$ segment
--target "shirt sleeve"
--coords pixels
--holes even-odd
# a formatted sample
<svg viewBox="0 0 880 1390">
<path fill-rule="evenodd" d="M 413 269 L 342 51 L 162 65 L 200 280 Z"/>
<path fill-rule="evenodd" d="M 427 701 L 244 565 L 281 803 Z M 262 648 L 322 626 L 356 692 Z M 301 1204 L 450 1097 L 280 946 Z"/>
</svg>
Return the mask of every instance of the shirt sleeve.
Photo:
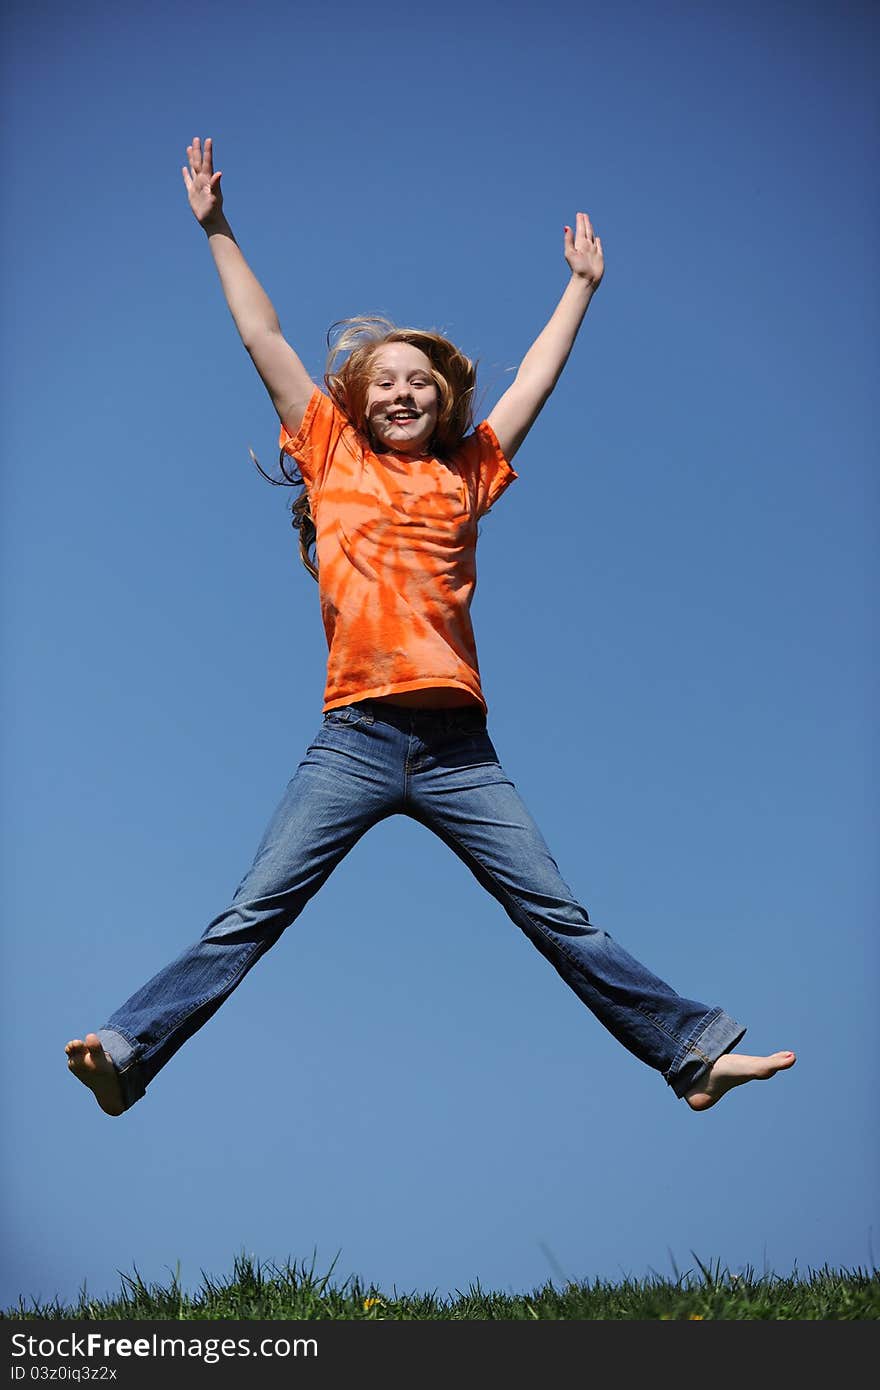
<svg viewBox="0 0 880 1390">
<path fill-rule="evenodd" d="M 304 482 L 310 492 L 319 490 L 323 483 L 327 469 L 344 430 L 351 427 L 331 399 L 316 385 L 309 400 L 304 416 L 297 432 L 292 437 L 283 424 L 280 429 L 279 448 L 295 459 L 299 466 Z"/>
<path fill-rule="evenodd" d="M 484 516 L 508 487 L 518 476 L 504 454 L 495 432 L 486 420 L 477 426 L 467 443 L 473 448 L 476 490 L 476 514 L 478 518 Z"/>
</svg>

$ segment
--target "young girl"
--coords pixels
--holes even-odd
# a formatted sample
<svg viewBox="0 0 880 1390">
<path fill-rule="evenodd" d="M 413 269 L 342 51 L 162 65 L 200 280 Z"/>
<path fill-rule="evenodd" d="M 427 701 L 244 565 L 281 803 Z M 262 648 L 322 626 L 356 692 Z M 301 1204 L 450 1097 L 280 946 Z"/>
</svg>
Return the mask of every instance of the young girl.
<svg viewBox="0 0 880 1390">
<path fill-rule="evenodd" d="M 486 711 L 469 611 L 474 588 L 477 523 L 516 477 L 510 464 L 558 379 L 604 269 L 602 245 L 584 212 L 565 230 L 564 253 L 571 275 L 556 309 L 487 419 L 472 429 L 475 368 L 451 343 L 436 333 L 399 329 L 379 319 L 352 320 L 335 345 L 321 392 L 283 336 L 272 305 L 246 263 L 223 212 L 219 170 L 214 173 L 211 141 L 195 138 L 182 171 L 193 213 L 205 231 L 233 320 L 280 416 L 282 459 L 295 460 L 305 494 L 294 507 L 304 557 L 317 579 L 329 651 L 322 726 L 298 768 L 232 901 L 196 942 L 134 994 L 98 1032 L 67 1043 L 68 1066 L 110 1116 L 132 1107 L 176 1050 L 202 1026 L 294 919 L 364 832 L 388 815 L 404 813 L 433 830 L 464 862 L 603 1025 L 696 1110 L 708 1109 L 735 1085 L 772 1076 L 796 1062 L 790 1050 L 758 1058 L 732 1052 L 746 1030 L 719 1008 L 682 997 L 624 951 L 578 904 L 498 759 L 486 729 Z"/>
</svg>

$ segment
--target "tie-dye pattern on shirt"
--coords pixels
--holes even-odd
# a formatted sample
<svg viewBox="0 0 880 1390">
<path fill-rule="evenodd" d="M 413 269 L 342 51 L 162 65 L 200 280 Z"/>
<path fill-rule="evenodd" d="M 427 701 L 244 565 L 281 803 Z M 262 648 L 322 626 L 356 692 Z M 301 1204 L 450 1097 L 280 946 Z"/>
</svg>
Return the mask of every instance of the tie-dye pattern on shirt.
<svg viewBox="0 0 880 1390">
<path fill-rule="evenodd" d="M 281 427 L 280 445 L 301 467 L 316 528 L 321 611 L 329 649 L 324 711 L 358 700 L 435 687 L 449 687 L 467 692 L 485 710 L 470 611 L 475 588 L 477 523 L 516 477 L 488 423 L 480 423 L 449 459 L 413 458 L 393 452 L 375 454 L 367 439 L 355 430 L 325 393 L 316 387 L 295 437 Z"/>
</svg>

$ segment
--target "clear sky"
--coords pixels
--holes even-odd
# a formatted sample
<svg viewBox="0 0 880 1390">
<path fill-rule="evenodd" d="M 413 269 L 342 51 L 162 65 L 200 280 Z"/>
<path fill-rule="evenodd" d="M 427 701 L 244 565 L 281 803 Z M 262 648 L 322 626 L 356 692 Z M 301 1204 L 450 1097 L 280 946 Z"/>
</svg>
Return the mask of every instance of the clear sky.
<svg viewBox="0 0 880 1390">
<path fill-rule="evenodd" d="M 701 1260 L 774 1272 L 872 1265 L 878 1253 L 878 913 L 876 699 L 878 252 L 876 9 L 866 4 L 771 3 L 389 4 L 24 4 L 3 7 L 3 156 L 3 1249 L 0 1303 L 109 1295 L 135 1266 L 147 1282 L 230 1274 L 235 1256 L 315 1262 L 398 1291 L 527 1290 L 548 1280 L 668 1276 Z M 797 1050 L 795 1070 L 696 1115 L 606 1033 L 448 849 L 401 817 L 367 835 L 273 951 L 122 1119 L 109 1120 L 65 1069 L 64 1042 L 95 1027 L 224 908 L 319 720 L 326 655 L 314 584 L 296 559 L 285 494 L 262 481 L 247 454 L 275 457 L 277 418 L 234 330 L 180 176 L 187 142 L 212 135 L 232 226 L 310 372 L 320 378 L 328 325 L 365 311 L 444 331 L 478 361 L 487 413 L 565 286 L 562 227 L 584 208 L 604 241 L 607 273 L 557 389 L 517 458 L 518 479 L 482 526 L 474 617 L 493 740 L 564 873 L 596 921 L 679 991 L 721 1005 L 748 1025 L 747 1051 Z"/>
</svg>

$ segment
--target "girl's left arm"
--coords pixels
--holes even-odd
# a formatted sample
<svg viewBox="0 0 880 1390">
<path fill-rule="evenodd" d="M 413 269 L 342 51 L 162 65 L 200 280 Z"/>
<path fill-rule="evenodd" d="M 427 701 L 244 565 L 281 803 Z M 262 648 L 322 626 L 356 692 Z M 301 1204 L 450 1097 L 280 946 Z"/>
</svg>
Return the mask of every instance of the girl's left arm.
<svg viewBox="0 0 880 1390">
<path fill-rule="evenodd" d="M 487 417 L 508 460 L 512 460 L 556 384 L 568 358 L 587 309 L 603 275 L 604 261 L 601 239 L 595 235 L 588 214 L 579 212 L 576 218 L 576 230 L 565 227 L 565 258 L 571 270 L 571 278 L 551 318 L 522 360 L 514 381 Z"/>
</svg>

